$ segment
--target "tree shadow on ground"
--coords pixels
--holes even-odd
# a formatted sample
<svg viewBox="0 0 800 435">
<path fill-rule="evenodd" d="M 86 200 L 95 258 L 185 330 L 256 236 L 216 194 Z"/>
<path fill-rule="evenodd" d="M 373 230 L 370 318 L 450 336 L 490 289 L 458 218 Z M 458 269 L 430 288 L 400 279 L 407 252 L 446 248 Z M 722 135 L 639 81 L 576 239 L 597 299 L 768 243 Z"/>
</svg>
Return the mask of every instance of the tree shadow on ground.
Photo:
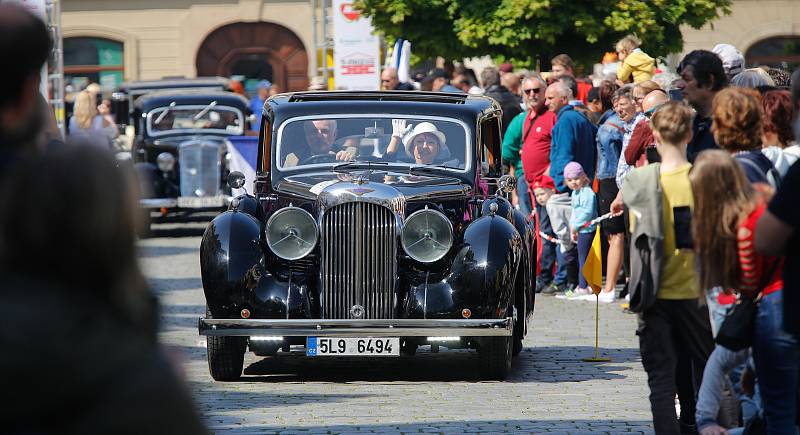
<svg viewBox="0 0 800 435">
<path fill-rule="evenodd" d="M 142 258 L 153 258 L 165 256 L 186 254 L 195 252 L 199 253 L 199 246 L 192 248 L 188 247 L 166 246 L 158 246 L 138 245 L 137 257 Z"/>
<path fill-rule="evenodd" d="M 465 420 L 431 421 L 408 423 L 368 424 L 358 423 L 350 425 L 346 424 L 293 427 L 270 425 L 250 425 L 243 420 L 237 424 L 235 419 L 227 418 L 224 424 L 216 424 L 212 416 L 207 423 L 215 433 L 292 433 L 305 434 L 370 433 L 447 433 L 556 433 L 572 435 L 606 433 L 616 434 L 623 433 L 654 433 L 651 422 L 644 420 L 579 419 L 575 420 L 558 419 L 538 420 Z"/>
<path fill-rule="evenodd" d="M 154 293 L 157 295 L 175 291 L 180 291 L 202 289 L 202 279 L 193 277 L 191 278 L 148 278 L 147 280 Z"/>
<path fill-rule="evenodd" d="M 403 381 L 473 382 L 482 381 L 477 351 L 469 350 L 444 350 L 433 354 L 423 347 L 414 357 L 368 358 L 307 357 L 300 352 L 288 354 L 282 352 L 274 357 L 266 357 L 246 367 L 241 382 L 279 382 L 292 381 L 315 382 L 339 382 L 362 381 L 372 382 Z M 609 355 L 613 361 L 606 363 L 586 363 L 580 359 L 594 355 L 594 348 L 582 346 L 565 346 L 563 347 L 527 348 L 515 358 L 509 375 L 505 382 L 580 382 L 584 381 L 622 379 L 627 377 L 624 372 L 632 369 L 627 365 L 638 358 L 638 351 L 634 349 L 601 349 L 601 355 Z"/>
</svg>

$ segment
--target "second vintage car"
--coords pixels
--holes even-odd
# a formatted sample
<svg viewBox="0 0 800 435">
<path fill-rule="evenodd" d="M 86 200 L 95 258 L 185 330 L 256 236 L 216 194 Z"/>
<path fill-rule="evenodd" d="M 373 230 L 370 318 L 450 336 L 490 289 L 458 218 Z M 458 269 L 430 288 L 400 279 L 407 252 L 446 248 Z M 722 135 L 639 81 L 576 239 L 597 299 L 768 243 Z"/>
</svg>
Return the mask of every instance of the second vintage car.
<svg viewBox="0 0 800 435">
<path fill-rule="evenodd" d="M 221 210 L 229 204 L 232 193 L 225 182 L 229 169 L 228 164 L 226 139 L 245 135 L 249 121 L 247 100 L 238 94 L 220 90 L 190 89 L 156 91 L 144 94 L 135 99 L 131 119 L 135 127 L 135 137 L 131 152 L 133 161 L 142 191 L 140 205 L 149 228 L 150 211 L 160 211 L 162 215 L 179 211 L 190 211 L 208 209 Z"/>
<path fill-rule="evenodd" d="M 513 356 L 520 352 L 534 306 L 534 235 L 524 216 L 504 197 L 514 189 L 514 178 L 501 175 L 500 107 L 490 98 L 451 94 L 410 92 L 310 92 L 278 95 L 267 101 L 261 126 L 256 186 L 245 186 L 250 193 L 234 198 L 228 210 L 212 220 L 205 232 L 199 253 L 208 314 L 199 320 L 199 334 L 206 335 L 209 369 L 215 380 L 236 380 L 242 375 L 244 353 L 248 348 L 259 356 L 302 349 L 307 357 L 377 357 L 413 355 L 419 346 L 477 349 L 483 377 L 500 380 L 507 376 Z M 243 175 L 232 172 L 229 181 L 234 189 L 244 186 Z"/>
</svg>

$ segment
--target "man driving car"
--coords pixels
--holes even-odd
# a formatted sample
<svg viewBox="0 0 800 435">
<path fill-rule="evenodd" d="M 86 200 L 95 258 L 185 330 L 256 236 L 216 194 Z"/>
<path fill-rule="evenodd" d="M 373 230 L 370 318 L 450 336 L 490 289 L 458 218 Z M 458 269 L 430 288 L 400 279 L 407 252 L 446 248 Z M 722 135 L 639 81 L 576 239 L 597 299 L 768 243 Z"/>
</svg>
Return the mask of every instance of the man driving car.
<svg viewBox="0 0 800 435">
<path fill-rule="evenodd" d="M 320 162 L 325 161 L 323 156 L 331 155 L 330 160 L 337 160 L 341 161 L 352 160 L 353 151 L 349 151 L 343 146 L 337 147 L 336 141 L 337 137 L 337 120 L 314 120 L 312 121 L 305 121 L 303 125 L 307 146 L 307 150 L 295 150 L 287 155 L 284 162 L 284 167 L 292 167 L 301 164 L 319 163 L 317 162 L 305 162 L 320 155 Z"/>
</svg>

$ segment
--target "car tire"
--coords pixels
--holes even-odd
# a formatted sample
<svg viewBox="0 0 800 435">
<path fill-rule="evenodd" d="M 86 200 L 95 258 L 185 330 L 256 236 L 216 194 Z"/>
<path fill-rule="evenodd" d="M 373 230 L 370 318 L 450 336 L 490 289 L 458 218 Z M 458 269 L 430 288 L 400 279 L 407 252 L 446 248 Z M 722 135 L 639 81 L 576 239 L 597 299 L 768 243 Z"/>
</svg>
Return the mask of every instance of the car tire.
<svg viewBox="0 0 800 435">
<path fill-rule="evenodd" d="M 512 330 L 512 335 L 505 337 L 487 337 L 482 340 L 478 350 L 480 365 L 480 371 L 483 378 L 487 380 L 504 380 L 510 371 L 513 355 L 514 330 Z"/>
<path fill-rule="evenodd" d="M 247 337 L 219 336 L 207 336 L 207 355 L 210 374 L 215 381 L 234 381 L 240 378 L 243 370 L 244 358 L 244 354 L 247 347 Z M 207 317 L 211 318 L 210 311 L 207 310 Z"/>
</svg>

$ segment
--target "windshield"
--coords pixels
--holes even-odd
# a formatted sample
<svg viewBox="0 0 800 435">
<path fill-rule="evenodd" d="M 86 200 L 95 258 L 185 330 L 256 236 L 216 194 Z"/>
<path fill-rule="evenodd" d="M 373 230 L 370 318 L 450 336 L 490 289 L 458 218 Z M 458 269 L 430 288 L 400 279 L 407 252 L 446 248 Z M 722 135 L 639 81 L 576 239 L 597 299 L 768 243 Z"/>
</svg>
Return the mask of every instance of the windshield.
<svg viewBox="0 0 800 435">
<path fill-rule="evenodd" d="M 220 133 L 232 135 L 239 135 L 243 134 L 244 117 L 241 111 L 233 107 L 219 105 L 211 101 L 208 105 L 196 105 L 186 106 L 172 105 L 151 110 L 147 117 L 147 128 L 149 135 L 155 136 L 178 133 L 196 132 L 205 133 Z"/>
<path fill-rule="evenodd" d="M 361 164 L 373 163 L 411 167 L 423 166 L 461 172 L 466 171 L 471 163 L 469 144 L 469 130 L 463 122 L 453 118 L 410 116 L 406 115 L 366 115 L 362 116 L 323 115 L 308 117 L 298 117 L 285 122 L 279 127 L 275 154 L 277 169 L 290 171 L 315 166 L 357 167 Z"/>
</svg>

